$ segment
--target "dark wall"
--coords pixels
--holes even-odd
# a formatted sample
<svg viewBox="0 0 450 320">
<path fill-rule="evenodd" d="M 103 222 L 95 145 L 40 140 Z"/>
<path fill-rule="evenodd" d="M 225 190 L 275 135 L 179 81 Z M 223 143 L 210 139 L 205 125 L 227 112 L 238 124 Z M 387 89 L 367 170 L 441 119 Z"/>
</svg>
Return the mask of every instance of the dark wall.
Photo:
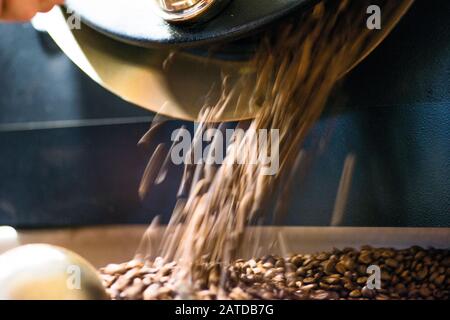
<svg viewBox="0 0 450 320">
<path fill-rule="evenodd" d="M 393 33 L 372 55 L 343 81 L 327 112 L 313 130 L 305 146 L 310 162 L 304 169 L 305 175 L 298 174 L 292 189 L 292 199 L 287 220 L 288 224 L 329 225 L 345 156 L 352 152 L 356 158 L 355 173 L 344 220 L 344 225 L 397 226 L 450 226 L 450 51 L 450 29 L 448 25 L 450 2 L 419 0 Z M 137 186 L 153 147 L 138 149 L 135 144 L 148 127 L 152 114 L 122 101 L 101 88 L 79 71 L 47 38 L 27 25 L 0 25 L 0 224 L 28 227 L 121 223 L 148 223 L 157 213 L 168 219 L 174 202 L 180 168 L 173 168 L 166 183 L 155 189 L 143 204 L 137 198 Z M 168 141 L 171 131 L 181 123 L 173 121 L 161 131 L 154 143 Z M 323 149 L 316 149 L 319 140 Z"/>
</svg>

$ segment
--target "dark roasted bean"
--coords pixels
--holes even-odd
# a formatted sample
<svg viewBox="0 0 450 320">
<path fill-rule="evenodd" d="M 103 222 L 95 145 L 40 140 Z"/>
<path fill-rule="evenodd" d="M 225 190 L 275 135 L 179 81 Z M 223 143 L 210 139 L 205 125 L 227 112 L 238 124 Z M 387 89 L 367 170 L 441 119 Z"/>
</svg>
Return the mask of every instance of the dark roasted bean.
<svg viewBox="0 0 450 320">
<path fill-rule="evenodd" d="M 294 255 L 284 259 L 277 257 L 267 256 L 260 259 L 246 261 L 241 259 L 228 266 L 224 275 L 221 265 L 198 265 L 192 268 L 195 279 L 191 296 L 174 291 L 174 278 L 177 268 L 176 263 L 165 263 L 161 258 L 153 262 L 136 259 L 124 264 L 112 264 L 100 270 L 101 281 L 112 299 L 270 299 L 375 299 L 379 300 L 396 299 L 449 299 L 449 269 L 446 265 L 450 252 L 445 250 L 437 251 L 416 248 L 399 250 L 389 249 L 379 249 L 364 247 L 361 252 L 348 248 L 342 251 L 335 250 L 314 255 Z M 382 289 L 368 289 L 367 261 L 381 267 Z M 223 284 L 223 289 L 218 289 Z"/>
</svg>

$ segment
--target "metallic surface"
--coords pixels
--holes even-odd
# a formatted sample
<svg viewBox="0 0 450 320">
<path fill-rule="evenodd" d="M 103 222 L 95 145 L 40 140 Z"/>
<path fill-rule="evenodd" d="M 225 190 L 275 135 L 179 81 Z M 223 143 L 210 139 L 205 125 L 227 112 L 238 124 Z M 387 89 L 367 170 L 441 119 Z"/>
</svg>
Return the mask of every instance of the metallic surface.
<svg viewBox="0 0 450 320">
<path fill-rule="evenodd" d="M 169 51 L 161 49 L 145 49 L 132 46 L 112 40 L 85 26 L 78 30 L 70 30 L 66 23 L 61 9 L 55 8 L 52 12 L 40 18 L 43 25 L 58 45 L 70 59 L 95 81 L 107 89 L 128 101 L 152 111 L 175 118 L 186 120 L 195 120 L 204 103 L 203 98 L 207 96 L 215 97 L 219 95 L 218 90 L 212 90 L 213 84 L 220 84 L 223 70 L 226 74 L 237 75 L 247 69 L 245 63 L 208 60 L 181 53 L 177 54 L 170 59 L 170 67 L 168 72 L 162 68 L 170 55 Z M 400 7 L 396 16 L 384 22 L 384 26 L 381 31 L 375 32 L 368 50 L 361 55 L 350 68 L 354 67 L 376 48 L 381 41 L 386 37 L 409 8 L 413 1 L 407 1 Z M 243 107 L 247 104 L 243 103 L 232 110 L 227 110 L 220 120 L 225 121 L 231 121 L 251 118 L 255 115 L 247 108 Z"/>
<path fill-rule="evenodd" d="M 205 23 L 184 28 L 167 22 L 158 14 L 159 10 L 155 10 L 154 0 L 89 0 L 67 0 L 66 5 L 69 9 L 81 16 L 82 21 L 99 31 L 118 40 L 135 45 L 147 47 L 164 46 L 190 47 L 232 40 L 241 37 L 261 28 L 295 9 L 308 4 L 315 0 L 234 0 L 216 17 Z M 219 6 L 226 4 L 223 0 L 215 0 Z"/>
<path fill-rule="evenodd" d="M 193 7 L 201 3 L 205 3 L 205 1 L 199 0 L 155 0 L 155 1 L 164 11 L 171 12 L 176 12 L 188 9 Z"/>
<path fill-rule="evenodd" d="M 220 94 L 217 90 L 211 92 L 212 84 L 220 82 L 222 69 L 231 74 L 238 74 L 245 64 L 231 62 L 213 61 L 206 63 L 203 59 L 190 55 L 180 53 L 170 59 L 170 72 L 163 70 L 164 63 L 170 56 L 170 51 L 161 49 L 145 49 L 121 43 L 104 36 L 83 25 L 81 30 L 70 30 L 65 21 L 65 17 L 60 8 L 56 8 L 50 13 L 38 16 L 39 23 L 46 29 L 58 45 L 71 60 L 93 80 L 125 100 L 149 110 L 175 118 L 189 120 L 196 119 L 199 111 L 203 105 L 202 97 Z M 236 120 L 244 117 L 249 119 L 252 115 L 240 109 L 236 110 L 228 110 L 224 115 L 224 120 Z"/>
<path fill-rule="evenodd" d="M 156 5 L 155 9 L 159 16 L 160 16 L 165 20 L 172 23 L 199 22 L 205 22 L 218 14 L 231 0 L 154 0 Z"/>
<path fill-rule="evenodd" d="M 82 257 L 66 249 L 48 245 L 40 244 L 30 244 L 13 249 L 6 252 L 0 256 L 0 300 L 102 300 L 107 298 L 106 294 L 100 280 L 97 275 L 95 268 Z"/>
</svg>

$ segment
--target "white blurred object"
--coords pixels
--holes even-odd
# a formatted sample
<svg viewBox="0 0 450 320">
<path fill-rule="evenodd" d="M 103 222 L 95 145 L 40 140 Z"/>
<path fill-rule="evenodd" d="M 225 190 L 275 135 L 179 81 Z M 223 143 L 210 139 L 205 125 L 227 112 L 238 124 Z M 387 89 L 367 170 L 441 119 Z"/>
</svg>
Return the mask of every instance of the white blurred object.
<svg viewBox="0 0 450 320">
<path fill-rule="evenodd" d="M 17 246 L 18 246 L 18 236 L 17 232 L 13 227 L 7 226 L 0 226 L 0 254 Z"/>
<path fill-rule="evenodd" d="M 50 245 L 40 244 L 32 244 L 19 247 L 6 252 L 0 256 L 0 300 L 94 300 L 107 299 L 107 295 L 94 267 L 80 256 L 68 250 Z"/>
<path fill-rule="evenodd" d="M 31 20 L 31 23 L 34 28 L 35 29 L 40 32 L 47 32 L 46 23 L 46 13 L 37 13 L 35 17 Z"/>
</svg>

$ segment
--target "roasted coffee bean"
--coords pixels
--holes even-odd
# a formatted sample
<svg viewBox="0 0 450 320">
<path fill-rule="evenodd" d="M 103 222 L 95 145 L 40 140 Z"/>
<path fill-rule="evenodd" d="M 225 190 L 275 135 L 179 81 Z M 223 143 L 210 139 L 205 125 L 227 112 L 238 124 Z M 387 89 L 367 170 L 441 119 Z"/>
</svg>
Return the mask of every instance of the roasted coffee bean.
<svg viewBox="0 0 450 320">
<path fill-rule="evenodd" d="M 388 271 L 383 270 L 381 273 L 381 279 L 382 281 L 386 281 L 386 282 L 391 280 L 391 276 L 390 273 L 386 272 Z"/>
<path fill-rule="evenodd" d="M 448 250 L 435 251 L 416 248 L 399 250 L 364 247 L 361 252 L 348 248 L 341 251 L 336 249 L 330 252 L 322 252 L 316 255 L 293 255 L 284 259 L 279 257 L 267 256 L 260 259 L 244 260 L 240 259 L 226 267 L 222 279 L 223 267 L 217 264 L 199 264 L 192 268 L 193 285 L 190 291 L 177 292 L 176 277 L 178 271 L 176 262 L 165 263 L 161 257 L 152 262 L 136 259 L 124 264 L 112 264 L 100 269 L 101 281 L 112 299 L 144 299 L 148 300 L 161 299 L 270 299 L 375 299 L 379 300 L 398 299 L 449 299 L 449 268 L 445 265 L 450 255 Z M 369 289 L 367 285 L 368 277 L 366 264 L 369 260 L 382 268 L 381 275 L 382 289 Z"/>
<path fill-rule="evenodd" d="M 296 274 L 299 276 L 305 276 L 307 271 L 304 267 L 301 267 L 297 269 Z"/>
<path fill-rule="evenodd" d="M 358 262 L 359 262 L 363 264 L 369 264 L 373 261 L 372 260 L 371 256 L 369 252 L 365 252 L 361 254 L 358 258 Z"/>
<path fill-rule="evenodd" d="M 270 269 L 264 274 L 264 278 L 269 279 L 273 278 L 274 277 L 276 273 L 274 269 Z"/>
<path fill-rule="evenodd" d="M 401 296 L 405 296 L 407 293 L 408 292 L 407 289 L 403 283 L 397 283 L 399 284 L 395 285 L 395 288 L 394 288 L 397 293 Z"/>
<path fill-rule="evenodd" d="M 112 275 L 118 274 L 122 274 L 126 273 L 127 269 L 126 264 L 119 264 L 121 265 L 115 264 L 109 264 L 104 268 L 100 270 L 101 272 Z"/>
<path fill-rule="evenodd" d="M 280 267 L 284 267 L 285 265 L 285 263 L 284 259 L 280 259 L 275 263 L 275 267 L 280 268 Z"/>
<path fill-rule="evenodd" d="M 421 281 L 422 280 L 426 278 L 428 274 L 428 269 L 425 267 L 422 268 L 417 271 L 416 270 L 415 277 L 416 279 Z"/>
<path fill-rule="evenodd" d="M 292 263 L 288 262 L 287 264 L 286 262 L 284 269 L 285 267 L 286 272 L 293 272 L 294 272 L 294 274 L 297 269 L 296 265 L 295 265 Z"/>
<path fill-rule="evenodd" d="M 323 266 L 324 266 L 324 272 L 328 275 L 330 275 L 334 273 L 335 269 L 335 261 L 330 259 L 325 262 Z"/>
<path fill-rule="evenodd" d="M 344 259 L 343 262 L 346 269 L 347 270 L 351 271 L 354 270 L 355 266 L 355 263 L 353 259 L 349 257 L 348 257 Z"/>
<path fill-rule="evenodd" d="M 328 259 L 330 255 L 331 254 L 327 253 L 324 252 L 322 253 L 317 256 L 316 255 L 316 259 L 320 261 L 324 261 Z"/>
<path fill-rule="evenodd" d="M 428 287 L 422 287 L 419 291 L 420 295 L 424 298 L 427 298 L 431 296 L 432 294 L 432 293 Z"/>
<path fill-rule="evenodd" d="M 316 280 L 314 278 L 310 277 L 306 278 L 303 280 L 303 283 L 307 284 L 311 284 L 315 282 Z"/>
<path fill-rule="evenodd" d="M 386 265 L 394 269 L 398 267 L 399 263 L 395 260 L 390 258 L 391 259 L 388 259 L 385 261 Z"/>
<path fill-rule="evenodd" d="M 295 256 L 291 259 L 291 263 L 295 265 L 297 267 L 301 266 L 301 265 L 303 261 L 303 257 L 301 255 L 297 255 Z"/>
<path fill-rule="evenodd" d="M 446 276 L 442 274 L 443 275 L 440 275 L 437 277 L 436 278 L 434 281 L 435 284 L 439 286 L 443 285 L 444 281 Z"/>
<path fill-rule="evenodd" d="M 369 299 L 373 298 L 376 294 L 376 291 L 368 288 L 367 286 L 364 286 L 361 292 L 361 293 L 364 297 Z"/>
<path fill-rule="evenodd" d="M 376 296 L 376 300 L 388 300 L 390 299 L 388 295 L 384 294 L 380 294 Z"/>
<path fill-rule="evenodd" d="M 325 278 L 324 277 L 324 281 L 329 284 L 330 284 L 330 285 L 339 283 L 341 281 L 341 277 L 338 275 L 331 275 L 333 276 L 329 276 Z"/>
<path fill-rule="evenodd" d="M 337 272 L 338 272 L 343 275 L 347 270 L 344 263 L 342 262 L 338 262 L 340 263 L 337 263 L 335 267 Z"/>
<path fill-rule="evenodd" d="M 367 283 L 368 278 L 366 277 L 359 277 L 358 279 L 357 277 L 356 283 L 360 285 L 363 285 Z"/>
<path fill-rule="evenodd" d="M 349 296 L 352 298 L 357 298 L 361 297 L 361 291 L 359 290 L 354 290 L 350 292 Z"/>
<path fill-rule="evenodd" d="M 395 256 L 395 254 L 394 250 L 390 249 L 386 249 L 381 252 L 381 257 L 386 258 L 391 258 Z"/>
<path fill-rule="evenodd" d="M 326 300 L 330 298 L 330 293 L 326 291 L 322 290 L 318 290 L 316 291 L 310 295 L 311 299 L 316 300 Z"/>
<path fill-rule="evenodd" d="M 285 272 L 285 268 L 283 267 L 277 267 L 279 268 L 275 268 L 275 272 L 278 273 L 284 273 Z"/>
</svg>

